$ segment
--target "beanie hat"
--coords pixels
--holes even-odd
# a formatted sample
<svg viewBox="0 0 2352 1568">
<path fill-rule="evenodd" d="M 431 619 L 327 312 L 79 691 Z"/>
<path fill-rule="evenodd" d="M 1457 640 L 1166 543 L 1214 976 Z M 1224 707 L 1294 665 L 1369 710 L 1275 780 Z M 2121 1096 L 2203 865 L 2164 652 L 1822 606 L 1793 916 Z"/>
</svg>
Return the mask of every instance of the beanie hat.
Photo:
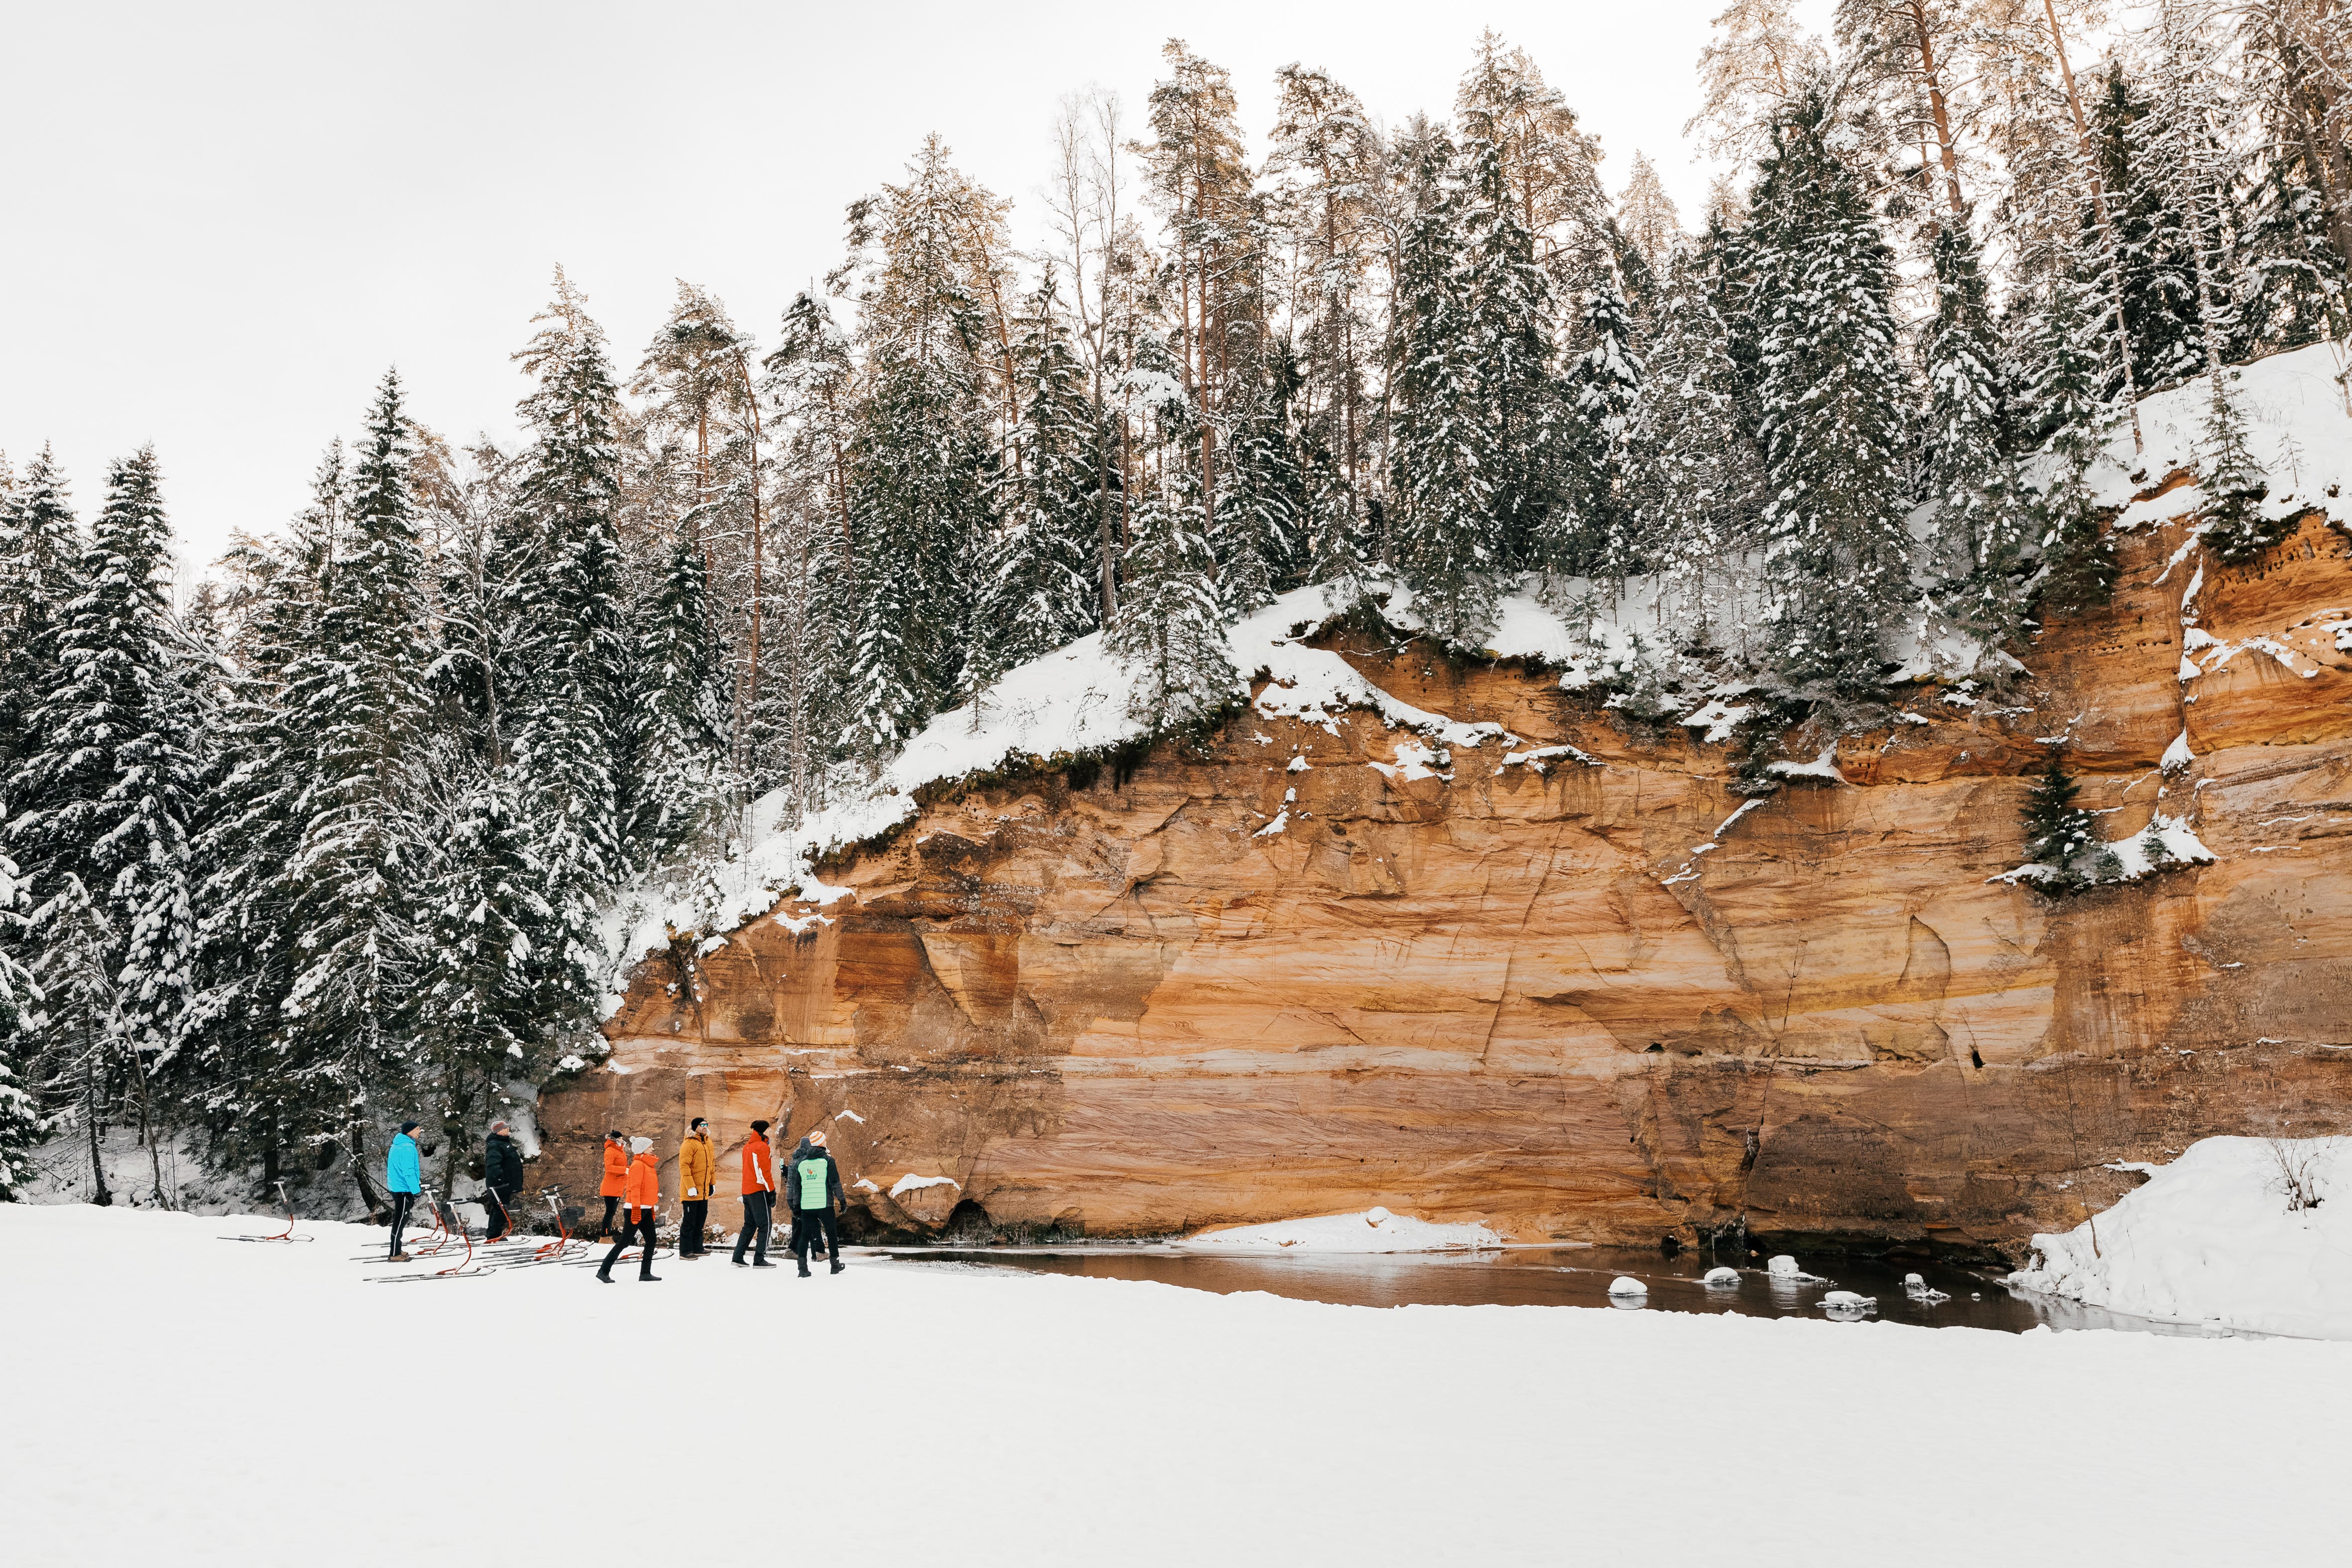
<svg viewBox="0 0 2352 1568">
<path fill-rule="evenodd" d="M 768 1131 L 770 1124 L 766 1120 L 754 1121 L 750 1124 L 752 1131 L 759 1134 L 764 1135 Z"/>
<path fill-rule="evenodd" d="M 411 1133 L 418 1127 L 419 1123 L 412 1119 L 402 1122 L 399 1129 L 400 1132 L 404 1134 Z"/>
<path fill-rule="evenodd" d="M 616 1142 L 622 1139 L 622 1133 L 617 1129 L 608 1131 L 606 1135 L 608 1139 Z"/>
<path fill-rule="evenodd" d="M 698 1117 L 691 1120 L 689 1127 L 690 1131 L 702 1130 L 706 1125 L 706 1119 Z"/>
<path fill-rule="evenodd" d="M 634 1154 L 641 1154 L 650 1150 L 653 1146 L 653 1140 L 646 1137 L 637 1137 L 629 1141 L 629 1150 Z"/>
</svg>

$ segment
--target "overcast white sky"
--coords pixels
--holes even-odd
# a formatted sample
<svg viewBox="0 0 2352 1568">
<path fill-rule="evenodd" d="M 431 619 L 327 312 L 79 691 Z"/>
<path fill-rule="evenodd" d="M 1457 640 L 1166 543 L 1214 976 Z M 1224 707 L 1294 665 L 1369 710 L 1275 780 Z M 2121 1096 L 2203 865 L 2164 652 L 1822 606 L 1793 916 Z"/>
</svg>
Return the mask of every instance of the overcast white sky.
<svg viewBox="0 0 2352 1568">
<path fill-rule="evenodd" d="M 585 289 L 626 371 L 665 313 L 681 276 L 714 289 L 740 325 L 770 340 L 793 289 L 841 259 L 843 205 L 891 178 L 926 132 L 940 131 L 966 171 L 1033 211 L 1048 165 L 1047 129 L 1060 96 L 1095 85 L 1118 91 L 1139 118 L 1170 28 L 1233 73 L 1253 138 L 1270 123 L 1273 71 L 1293 59 L 1325 66 L 1391 124 L 1418 109 L 1444 111 L 1482 26 L 1528 49 L 1603 143 L 1612 193 L 1644 150 L 1689 217 L 1706 184 L 1679 133 L 1696 101 L 1695 61 L 1721 0 L 1553 0 L 1553 4 L 1194 4 L 1171 10 L 1086 5 L 122 5 L 16 3 L 6 24 L 7 84 L 0 95 L 0 447 L 16 464 L 52 441 L 86 518 L 96 509 L 107 458 L 154 442 L 186 557 L 209 561 L 234 530 L 272 529 L 297 509 L 322 447 L 355 428 L 373 384 L 397 363 L 421 419 L 451 437 L 511 436 L 521 376 L 510 363 L 560 260 Z"/>
</svg>

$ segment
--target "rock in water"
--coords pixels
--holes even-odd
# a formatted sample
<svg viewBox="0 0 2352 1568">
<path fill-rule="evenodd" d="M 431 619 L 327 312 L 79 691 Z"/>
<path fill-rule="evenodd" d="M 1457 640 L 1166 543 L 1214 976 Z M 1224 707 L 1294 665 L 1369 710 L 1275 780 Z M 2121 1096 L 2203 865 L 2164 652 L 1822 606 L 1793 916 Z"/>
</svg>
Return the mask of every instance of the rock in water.
<svg viewBox="0 0 2352 1568">
<path fill-rule="evenodd" d="M 1789 1255 L 1777 1255 L 1769 1259 L 1768 1268 L 1769 1274 L 1777 1278 L 1799 1278 L 1802 1273 L 1793 1257 Z"/>
<path fill-rule="evenodd" d="M 1703 1278 L 1702 1283 L 1710 1289 L 1737 1288 L 1740 1282 L 1738 1271 L 1727 1267 L 1717 1267 L 1709 1269 Z"/>
<path fill-rule="evenodd" d="M 1621 1276 L 1613 1279 L 1609 1289 L 1609 1293 L 1612 1298 L 1622 1297 L 1644 1297 L 1647 1293 L 1646 1285 L 1641 1280 L 1629 1277 Z"/>
</svg>

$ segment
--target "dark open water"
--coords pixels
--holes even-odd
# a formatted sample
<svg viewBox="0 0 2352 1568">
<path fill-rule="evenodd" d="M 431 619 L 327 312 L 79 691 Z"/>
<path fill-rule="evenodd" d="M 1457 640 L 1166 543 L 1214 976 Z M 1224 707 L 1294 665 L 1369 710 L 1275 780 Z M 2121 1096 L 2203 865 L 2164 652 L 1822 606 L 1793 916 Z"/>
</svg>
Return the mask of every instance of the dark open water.
<svg viewBox="0 0 2352 1568">
<path fill-rule="evenodd" d="M 2155 1321 L 2007 1289 L 1990 1276 L 1937 1264 L 1796 1255 L 1810 1281 L 1773 1280 L 1759 1268 L 1743 1268 L 1737 1289 L 1706 1287 L 1699 1279 L 1714 1263 L 1702 1252 L 1666 1260 L 1655 1252 L 1576 1247 L 1461 1254 L 1210 1256 L 1154 1247 L 1108 1246 L 1034 1248 L 930 1247 L 884 1250 L 878 1255 L 898 1267 L 1009 1268 L 1085 1277 L 1154 1281 L 1222 1294 L 1252 1291 L 1344 1305 L 1541 1305 L 1884 1321 L 2020 1332 L 2045 1324 L 2055 1330 L 2106 1329 L 2198 1336 L 2205 1329 Z M 1860 1315 L 1825 1310 L 1821 1299 L 1834 1289 L 1875 1298 L 1874 1309 Z M 1649 1294 L 1634 1301 L 1610 1297 L 1609 1287 L 1621 1274 L 1643 1280 Z M 1911 1272 L 1948 1299 L 1933 1303 L 1907 1296 L 1903 1279 Z"/>
</svg>

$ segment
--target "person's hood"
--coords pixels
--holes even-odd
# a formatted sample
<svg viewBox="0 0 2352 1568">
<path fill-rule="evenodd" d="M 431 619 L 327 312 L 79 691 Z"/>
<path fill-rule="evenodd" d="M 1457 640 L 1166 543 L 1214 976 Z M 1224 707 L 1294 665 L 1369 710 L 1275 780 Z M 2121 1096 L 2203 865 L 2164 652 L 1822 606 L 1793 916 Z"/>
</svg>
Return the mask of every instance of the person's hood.
<svg viewBox="0 0 2352 1568">
<path fill-rule="evenodd" d="M 489 1141 L 496 1142 L 513 1142 L 513 1137 L 512 1133 L 493 1131 L 488 1135 Z"/>
<path fill-rule="evenodd" d="M 690 1131 L 687 1136 L 690 1139 L 699 1140 L 707 1142 L 710 1141 L 709 1133 L 706 1128 Z"/>
</svg>

